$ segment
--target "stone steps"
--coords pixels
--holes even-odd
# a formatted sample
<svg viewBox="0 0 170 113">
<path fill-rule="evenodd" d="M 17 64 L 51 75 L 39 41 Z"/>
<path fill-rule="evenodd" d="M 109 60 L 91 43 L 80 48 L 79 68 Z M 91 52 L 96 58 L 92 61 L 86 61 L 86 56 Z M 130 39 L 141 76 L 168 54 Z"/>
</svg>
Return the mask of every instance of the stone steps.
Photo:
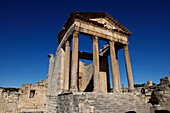
<svg viewBox="0 0 170 113">
<path fill-rule="evenodd" d="M 113 93 L 99 94 L 92 92 L 83 92 L 81 93 L 75 93 L 68 95 L 60 95 L 58 100 L 58 111 L 62 112 L 66 112 L 83 113 L 124 113 L 128 111 L 135 111 L 138 113 L 144 113 L 145 110 L 145 113 L 150 113 L 150 107 L 148 103 L 145 103 L 145 98 L 142 96 L 138 96 L 133 93 Z"/>
<path fill-rule="evenodd" d="M 100 112 L 98 113 L 107 112 L 113 112 L 118 111 L 116 112 L 120 111 L 119 112 L 124 110 L 137 109 L 142 109 L 143 107 L 147 107 L 148 104 L 146 103 L 145 105 L 144 100 L 144 98 L 138 97 L 136 95 L 132 94 L 118 94 L 120 95 L 116 94 L 115 95 L 113 94 L 99 94 L 97 95 L 92 95 L 94 96 L 90 95 L 92 97 L 94 98 L 90 98 L 89 99 L 89 94 L 88 97 L 88 102 L 90 106 L 94 106 L 95 110 L 95 112 Z M 96 97 L 95 100 L 94 97 L 95 97 Z"/>
</svg>

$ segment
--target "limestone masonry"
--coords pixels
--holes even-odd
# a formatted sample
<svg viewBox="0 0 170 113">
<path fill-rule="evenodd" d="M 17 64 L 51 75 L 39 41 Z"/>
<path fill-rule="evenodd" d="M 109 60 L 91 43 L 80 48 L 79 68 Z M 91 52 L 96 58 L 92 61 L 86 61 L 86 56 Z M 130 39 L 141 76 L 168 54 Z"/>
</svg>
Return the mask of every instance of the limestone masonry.
<svg viewBox="0 0 170 113">
<path fill-rule="evenodd" d="M 0 113 L 26 113 L 30 112 L 32 113 L 36 112 L 37 113 L 41 113 L 45 111 L 46 107 L 46 98 L 47 86 L 45 84 L 47 83 L 43 80 L 40 81 L 35 84 L 23 84 L 21 88 L 0 88 Z"/>
<path fill-rule="evenodd" d="M 154 85 L 150 80 L 142 89 L 134 88 L 132 70 L 130 59 L 128 46 L 129 46 L 128 38 L 131 34 L 131 32 L 108 14 L 104 12 L 72 12 L 58 35 L 58 40 L 59 44 L 55 55 L 51 54 L 48 55 L 49 59 L 49 67 L 46 81 L 37 82 L 36 84 L 23 84 L 21 88 L 0 88 L 0 113 L 70 113 L 106 113 L 104 112 L 113 113 L 169 113 L 170 109 L 170 76 L 160 79 L 160 85 Z M 128 84 L 128 88 L 121 88 L 121 83 L 119 69 L 119 65 L 118 52 L 120 49 L 124 49 L 124 53 Z M 93 53 L 90 53 L 79 51 L 79 34 L 87 36 L 92 39 L 91 43 L 93 46 Z M 99 51 L 98 40 L 105 40 L 109 45 L 103 45 L 103 49 Z M 94 62 L 86 66 L 85 62 L 80 61 L 80 59 L 92 60 Z M 112 82 L 110 82 L 110 78 L 109 71 L 112 71 Z M 111 65 L 111 70 L 109 70 L 109 61 Z M 107 58 L 110 54 L 110 60 Z M 114 88 L 111 88 L 111 83 Z M 72 51 L 70 50 L 72 44 Z"/>
</svg>

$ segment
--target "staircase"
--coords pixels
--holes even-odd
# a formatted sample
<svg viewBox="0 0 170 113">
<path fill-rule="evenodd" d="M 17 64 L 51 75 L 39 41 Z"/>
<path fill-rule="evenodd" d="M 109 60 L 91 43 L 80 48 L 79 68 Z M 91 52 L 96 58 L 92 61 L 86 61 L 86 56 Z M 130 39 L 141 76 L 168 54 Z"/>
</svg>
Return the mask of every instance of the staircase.
<svg viewBox="0 0 170 113">
<path fill-rule="evenodd" d="M 145 98 L 142 95 L 138 96 L 133 93 L 106 93 L 98 94 L 93 92 L 83 93 L 85 92 L 81 93 L 77 92 L 79 93 L 75 93 L 68 95 L 60 95 L 58 100 L 59 102 L 58 111 L 61 112 L 65 112 L 84 113 L 125 113 L 130 111 L 134 111 L 137 113 L 150 113 L 150 107 L 151 105 L 145 102 Z M 65 106 L 66 104 L 67 103 L 68 106 Z M 68 105 L 68 102 L 69 103 L 71 104 Z M 64 106 L 64 109 L 63 107 Z"/>
</svg>

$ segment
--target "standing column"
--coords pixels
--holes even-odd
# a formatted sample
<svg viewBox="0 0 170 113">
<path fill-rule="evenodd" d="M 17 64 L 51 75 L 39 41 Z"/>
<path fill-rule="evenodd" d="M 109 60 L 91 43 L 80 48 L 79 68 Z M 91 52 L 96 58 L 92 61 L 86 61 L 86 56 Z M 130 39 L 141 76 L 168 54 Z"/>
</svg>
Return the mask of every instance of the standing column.
<svg viewBox="0 0 170 113">
<path fill-rule="evenodd" d="M 77 82 L 78 78 L 78 36 L 79 34 L 76 30 L 73 34 L 72 50 L 72 54 L 71 65 L 71 91 L 78 91 L 78 87 L 77 84 L 78 80 Z"/>
<path fill-rule="evenodd" d="M 117 66 L 118 78 L 118 86 L 120 90 L 121 88 L 120 77 L 119 68 L 118 59 L 115 61 L 117 62 Z"/>
<path fill-rule="evenodd" d="M 129 91 L 135 90 L 134 89 L 133 79 L 131 67 L 130 58 L 129 54 L 128 45 L 125 45 L 124 48 L 124 54 L 125 58 L 126 68 L 127 73 L 128 83 Z"/>
<path fill-rule="evenodd" d="M 118 50 L 116 50 L 116 59 L 117 67 L 118 79 L 118 83 L 119 91 L 121 89 L 120 76 L 119 69 L 118 56 Z"/>
<path fill-rule="evenodd" d="M 119 88 L 118 81 L 118 74 L 117 69 L 118 71 L 117 66 L 116 56 L 115 49 L 115 42 L 113 41 L 111 41 L 109 42 L 110 46 L 110 54 L 111 66 L 112 76 L 113 88 L 113 92 L 116 91 L 114 92 L 118 92 Z"/>
<path fill-rule="evenodd" d="M 68 39 L 65 43 L 65 56 L 64 69 L 64 85 L 63 83 L 64 87 L 64 91 L 67 92 L 69 89 L 69 77 L 70 63 L 69 65 L 70 61 L 70 43 Z"/>
<path fill-rule="evenodd" d="M 99 92 L 99 91 L 100 85 L 99 87 L 100 83 L 99 80 L 100 82 L 99 78 L 100 80 L 99 75 L 99 54 L 98 50 L 99 52 L 98 47 L 98 38 L 99 37 L 95 36 L 93 38 L 92 36 L 93 44 L 93 59 L 94 73 L 94 78 L 93 76 L 94 82 L 94 92 Z"/>
</svg>

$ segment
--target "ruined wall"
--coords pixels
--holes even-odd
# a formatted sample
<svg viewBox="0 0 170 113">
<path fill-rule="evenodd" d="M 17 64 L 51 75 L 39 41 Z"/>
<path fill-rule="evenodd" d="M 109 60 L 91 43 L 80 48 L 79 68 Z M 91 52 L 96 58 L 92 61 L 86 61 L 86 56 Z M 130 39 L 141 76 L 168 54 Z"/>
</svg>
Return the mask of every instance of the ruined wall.
<svg viewBox="0 0 170 113">
<path fill-rule="evenodd" d="M 0 88 L 0 113 L 3 112 L 5 99 L 3 96 L 3 91 L 2 93 L 3 89 L 4 88 Z"/>
<path fill-rule="evenodd" d="M 85 81 L 86 83 L 85 78 L 85 71 L 86 73 L 85 69 L 86 65 L 84 62 L 80 61 L 79 62 L 79 91 L 83 92 L 84 91 L 86 86 L 85 85 Z"/>
<path fill-rule="evenodd" d="M 151 113 L 155 113 L 155 109 L 157 113 L 158 112 L 167 112 L 169 111 L 170 113 L 170 77 L 168 76 L 164 78 L 161 78 L 160 80 L 160 84 L 153 84 L 152 81 L 147 81 L 147 85 L 146 83 L 143 88 L 142 87 L 141 91 L 145 97 L 147 102 L 152 103 L 153 106 L 151 108 Z"/>
<path fill-rule="evenodd" d="M 18 102 L 19 98 L 18 91 L 19 93 L 19 88 L 1 88 L 0 91 L 0 113 L 17 113 L 19 109 L 18 108 Z"/>
<path fill-rule="evenodd" d="M 85 79 L 84 85 L 85 89 L 87 87 L 94 74 L 94 70 L 93 63 L 88 65 L 85 67 L 85 72 L 84 81 Z"/>
<path fill-rule="evenodd" d="M 46 110 L 48 111 L 45 111 L 51 113 L 55 111 L 56 111 L 56 104 L 57 106 L 56 101 L 57 95 L 62 92 L 63 86 L 64 82 L 63 84 L 64 76 L 64 59 L 65 53 L 63 49 L 61 47 L 56 53 L 56 55 L 54 59 L 54 64 L 51 65 L 53 65 L 52 70 L 52 74 L 49 74 L 48 79 L 49 77 L 48 81 L 48 85 L 47 100 L 47 104 L 46 108 L 47 106 Z"/>
<path fill-rule="evenodd" d="M 158 85 L 154 91 L 154 95 L 155 93 L 157 100 L 158 98 L 158 103 L 160 106 L 160 107 L 156 109 L 161 110 L 166 110 L 170 111 L 170 77 L 168 76 L 164 78 L 161 78 L 160 81 L 160 85 Z"/>
<path fill-rule="evenodd" d="M 57 95 L 59 92 L 60 94 L 63 88 L 64 71 L 64 59 L 65 53 L 63 49 L 61 48 L 60 47 L 59 51 L 56 52 L 56 55 L 54 59 L 54 62 L 51 76 L 49 76 L 50 80 L 49 78 L 48 85 L 48 95 Z"/>
<path fill-rule="evenodd" d="M 35 84 L 23 84 L 21 88 L 21 96 L 19 96 L 19 102 L 18 107 L 20 108 L 20 112 L 38 112 L 38 111 L 40 112 L 45 111 L 46 103 L 46 93 L 47 87 L 45 85 L 45 81 L 41 80 L 43 81 L 38 82 Z"/>
<path fill-rule="evenodd" d="M 93 63 L 90 64 L 86 66 L 86 64 L 81 61 L 79 61 L 79 91 L 82 92 L 90 92 L 92 91 L 88 91 L 88 87 L 93 90 L 93 87 L 90 83 L 91 79 L 93 82 L 92 78 L 94 74 L 94 68 Z M 100 82 L 99 80 L 100 84 L 100 92 L 105 93 L 107 93 L 107 89 L 108 89 L 107 87 L 108 83 L 107 85 L 108 79 L 107 81 L 108 77 L 106 76 L 109 76 L 107 72 L 108 71 L 107 68 L 106 64 L 103 64 L 103 63 L 106 60 L 100 60 L 103 61 L 102 63 L 102 64 L 99 74 Z M 90 85 L 92 86 L 89 86 Z"/>
<path fill-rule="evenodd" d="M 81 61 L 79 61 L 79 91 L 81 92 L 85 91 L 85 90 L 89 83 L 92 78 L 93 74 L 94 74 L 93 69 L 93 63 L 86 66 L 86 64 Z"/>
<path fill-rule="evenodd" d="M 1 88 L 0 91 L 0 113 L 13 113 L 30 112 L 41 112 L 45 111 L 46 103 L 46 95 L 47 89 L 45 81 L 41 80 L 43 81 L 38 82 L 35 84 L 23 84 L 21 88 Z"/>
</svg>

